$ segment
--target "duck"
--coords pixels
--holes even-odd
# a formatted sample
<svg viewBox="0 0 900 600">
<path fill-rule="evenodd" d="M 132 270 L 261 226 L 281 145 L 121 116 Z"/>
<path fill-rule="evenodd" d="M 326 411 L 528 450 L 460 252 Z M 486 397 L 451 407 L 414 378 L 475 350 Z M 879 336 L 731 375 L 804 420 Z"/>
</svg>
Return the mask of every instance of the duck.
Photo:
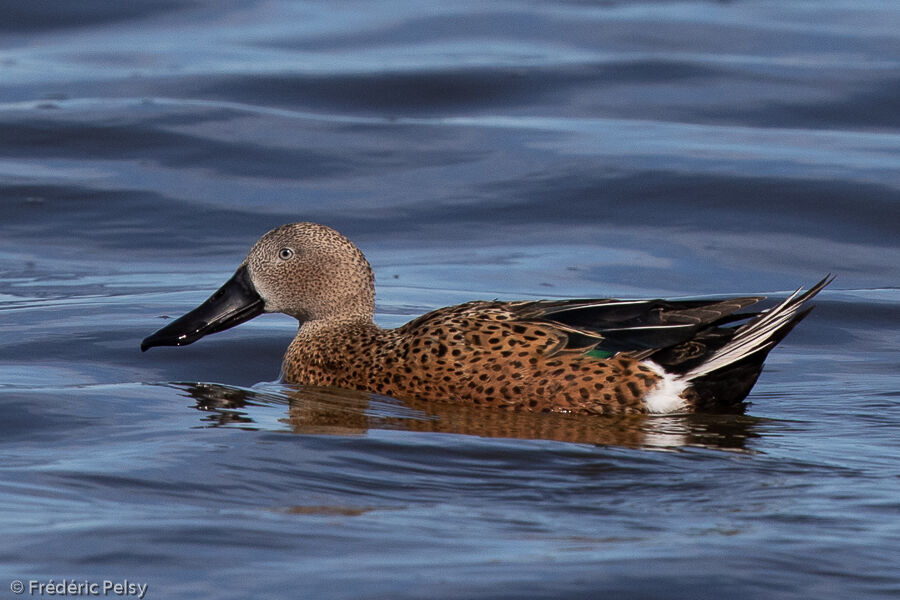
<svg viewBox="0 0 900 600">
<path fill-rule="evenodd" d="M 208 335 L 232 328 L 265 312 L 289 314 L 300 324 L 284 355 L 280 377 L 284 383 L 352 389 L 410 401 L 448 402 L 518 411 L 613 415 L 649 415 L 740 410 L 761 372 L 768 353 L 814 308 L 808 302 L 834 279 L 830 274 L 804 292 L 801 288 L 770 309 L 740 312 L 766 298 L 760 295 L 709 299 L 565 299 L 512 301 L 476 300 L 435 310 L 396 328 L 381 328 L 375 322 L 375 276 L 367 259 L 355 244 L 330 226 L 302 221 L 278 227 L 264 234 L 253 246 L 231 278 L 199 306 L 142 340 L 141 348 L 188 345 Z"/>
</svg>

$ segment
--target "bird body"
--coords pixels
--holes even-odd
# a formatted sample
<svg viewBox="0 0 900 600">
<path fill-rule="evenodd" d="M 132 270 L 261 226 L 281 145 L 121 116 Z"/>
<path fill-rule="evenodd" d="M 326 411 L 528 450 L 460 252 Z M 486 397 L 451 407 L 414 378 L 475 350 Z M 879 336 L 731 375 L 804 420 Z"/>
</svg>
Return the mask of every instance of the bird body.
<svg viewBox="0 0 900 600">
<path fill-rule="evenodd" d="M 283 359 L 282 376 L 286 382 L 341 387 L 377 393 L 403 399 L 455 402 L 517 410 L 603 414 L 666 414 L 708 410 L 733 410 L 741 406 L 760 373 L 767 354 L 812 308 L 805 303 L 831 281 L 827 277 L 804 293 L 798 292 L 770 310 L 743 314 L 736 312 L 763 299 L 759 296 L 704 300 L 639 300 L 587 299 L 509 302 L 480 300 L 438 309 L 395 329 L 382 329 L 374 323 L 374 275 L 361 251 L 337 231 L 314 223 L 295 223 L 272 230 L 258 241 L 230 281 L 202 305 L 144 340 L 142 349 L 160 345 L 185 345 L 266 312 L 282 312 L 296 317 L 301 324 Z"/>
</svg>

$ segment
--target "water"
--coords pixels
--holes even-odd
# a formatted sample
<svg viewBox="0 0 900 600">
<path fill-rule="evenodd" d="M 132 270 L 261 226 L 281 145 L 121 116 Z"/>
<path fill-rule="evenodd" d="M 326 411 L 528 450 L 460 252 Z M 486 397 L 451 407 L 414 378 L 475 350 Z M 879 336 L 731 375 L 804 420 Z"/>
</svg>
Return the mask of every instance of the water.
<svg viewBox="0 0 900 600">
<path fill-rule="evenodd" d="M 889 598 L 900 593 L 900 361 L 897 354 L 900 313 L 900 9 L 892 2 L 579 2 L 429 3 L 173 2 L 0 2 L 0 515 L 0 591 L 14 580 L 29 581 L 137 582 L 154 598 Z M 500 414 L 272 383 L 295 324 L 285 316 L 267 316 L 185 348 L 139 352 L 141 338 L 193 306 L 228 278 L 256 237 L 271 227 L 304 218 L 333 225 L 359 243 L 377 270 L 379 324 L 392 327 L 433 308 L 476 298 L 781 294 L 833 271 L 838 276 L 807 320 L 771 355 L 745 415 L 620 419 Z"/>
</svg>

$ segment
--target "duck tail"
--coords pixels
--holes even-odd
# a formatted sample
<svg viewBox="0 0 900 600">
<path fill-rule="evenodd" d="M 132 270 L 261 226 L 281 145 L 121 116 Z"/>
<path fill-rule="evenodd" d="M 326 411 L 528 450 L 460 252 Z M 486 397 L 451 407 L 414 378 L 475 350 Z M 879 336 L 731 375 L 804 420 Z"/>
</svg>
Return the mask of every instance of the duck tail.
<svg viewBox="0 0 900 600">
<path fill-rule="evenodd" d="M 771 349 L 781 341 L 814 307 L 804 305 L 834 279 L 830 274 L 805 292 L 799 289 L 777 306 L 762 312 L 755 318 L 734 330 L 734 336 L 705 360 L 681 375 L 680 379 L 689 383 L 697 395 L 698 407 L 738 405 L 747 395 L 755 383 L 762 369 L 764 360 Z"/>
</svg>

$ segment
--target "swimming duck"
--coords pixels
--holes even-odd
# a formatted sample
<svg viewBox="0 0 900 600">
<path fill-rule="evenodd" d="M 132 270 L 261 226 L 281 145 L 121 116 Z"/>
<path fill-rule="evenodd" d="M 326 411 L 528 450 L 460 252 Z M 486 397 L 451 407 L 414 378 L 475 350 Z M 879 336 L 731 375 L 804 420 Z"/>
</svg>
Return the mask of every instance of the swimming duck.
<svg viewBox="0 0 900 600">
<path fill-rule="evenodd" d="M 266 233 L 252 248 L 233 276 L 203 304 L 143 340 L 141 351 L 157 346 L 190 344 L 207 335 L 236 326 L 264 312 L 281 312 L 298 319 L 300 326 L 284 357 L 281 377 L 288 383 L 341 387 L 377 393 L 401 399 L 455 402 L 531 411 L 606 414 L 666 414 L 738 408 L 758 378 L 768 352 L 813 308 L 806 303 L 832 281 L 829 275 L 805 292 L 799 290 L 778 305 L 760 312 L 736 312 L 765 298 L 760 296 L 699 300 L 642 300 L 586 299 L 523 301 L 475 301 L 435 310 L 394 329 L 382 329 L 374 323 L 375 293 L 373 271 L 360 249 L 334 229 L 313 222 L 287 224 Z"/>
</svg>

